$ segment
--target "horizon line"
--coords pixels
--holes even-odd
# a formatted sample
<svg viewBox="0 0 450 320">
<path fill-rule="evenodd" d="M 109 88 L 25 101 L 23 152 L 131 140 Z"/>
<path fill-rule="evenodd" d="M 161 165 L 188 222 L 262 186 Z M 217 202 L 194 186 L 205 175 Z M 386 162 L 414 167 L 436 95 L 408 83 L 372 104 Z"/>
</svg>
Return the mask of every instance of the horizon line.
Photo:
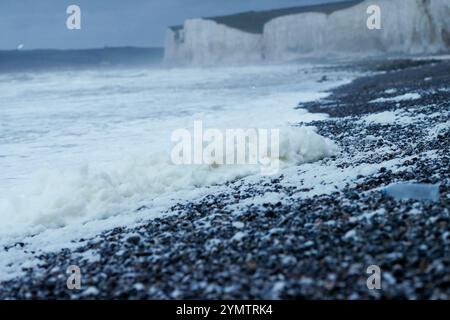
<svg viewBox="0 0 450 320">
<path fill-rule="evenodd" d="M 97 47 L 75 48 L 44 48 L 24 49 L 26 48 L 21 49 L 15 48 L 17 49 L 0 49 L 0 52 L 22 52 L 43 51 L 85 51 L 94 50 L 115 49 L 127 49 L 125 48 L 132 49 L 164 49 L 164 46 L 151 46 L 147 47 L 143 46 L 135 46 L 126 45 L 122 46 L 109 46 Z"/>
</svg>

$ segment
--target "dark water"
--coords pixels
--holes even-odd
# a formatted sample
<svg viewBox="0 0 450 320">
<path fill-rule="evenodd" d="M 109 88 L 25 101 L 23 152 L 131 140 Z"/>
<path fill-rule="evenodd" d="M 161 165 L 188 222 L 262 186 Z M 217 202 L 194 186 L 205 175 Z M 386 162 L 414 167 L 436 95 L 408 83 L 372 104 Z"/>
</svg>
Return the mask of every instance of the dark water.
<svg viewBox="0 0 450 320">
<path fill-rule="evenodd" d="M 0 72 L 31 71 L 46 71 L 48 70 L 90 68 L 115 67 L 125 67 L 145 65 L 154 66 L 159 65 L 163 56 L 163 48 L 158 48 L 117 47 L 117 48 L 83 49 L 85 50 L 22 50 L 0 51 Z"/>
</svg>

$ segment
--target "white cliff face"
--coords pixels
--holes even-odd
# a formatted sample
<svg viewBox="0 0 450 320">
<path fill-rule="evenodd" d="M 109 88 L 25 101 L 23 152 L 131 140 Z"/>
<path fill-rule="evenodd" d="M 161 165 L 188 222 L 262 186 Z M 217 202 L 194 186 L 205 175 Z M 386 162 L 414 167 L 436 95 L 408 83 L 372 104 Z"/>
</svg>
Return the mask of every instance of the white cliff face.
<svg viewBox="0 0 450 320">
<path fill-rule="evenodd" d="M 172 30 L 168 31 L 166 37 L 166 43 L 165 64 L 173 65 L 208 66 L 238 64 L 244 62 L 258 63 L 262 61 L 262 46 L 263 36 L 261 35 L 248 33 L 222 25 L 210 20 L 198 19 L 186 20 L 182 30 L 177 33 Z"/>
<path fill-rule="evenodd" d="M 435 23 L 437 38 L 437 43 L 442 43 L 445 48 L 444 50 L 450 51 L 450 1 L 446 0 L 435 0 L 431 2 L 429 7 L 429 11 L 431 15 L 436 22 Z"/>
<path fill-rule="evenodd" d="M 374 55 L 388 53 L 410 54 L 435 53 L 449 51 L 450 45 L 445 39 L 445 35 L 449 35 L 450 7 L 450 0 L 370 0 L 345 10 L 335 12 L 329 15 L 317 13 L 307 13 L 276 18 L 265 25 L 264 32 L 264 41 L 265 55 L 268 60 L 280 61 L 307 56 L 334 55 Z M 367 8 L 375 3 L 381 10 L 381 30 L 370 30 L 367 26 Z"/>
<path fill-rule="evenodd" d="M 183 30 L 175 31 L 169 28 L 166 32 L 164 50 L 164 63 L 168 65 L 179 65 L 187 63 L 186 54 L 183 44 L 181 39 L 184 32 Z"/>
<path fill-rule="evenodd" d="M 293 59 L 301 55 L 317 52 L 324 47 L 326 39 L 325 27 L 327 22 L 327 15 L 320 13 L 307 13 L 303 14 L 291 15 L 274 19 L 267 23 L 264 28 L 264 55 L 267 60 L 275 60 L 280 61 Z"/>
<path fill-rule="evenodd" d="M 355 6 L 329 14 L 309 12 L 279 17 L 265 23 L 263 35 L 246 33 L 209 20 L 197 19 L 187 21 L 184 26 L 184 39 L 177 39 L 173 31 L 168 31 L 166 42 L 166 62 L 173 65 L 207 65 L 248 63 L 264 61 L 276 62 L 311 56 L 316 57 L 335 55 L 352 56 L 362 56 L 386 54 L 430 54 L 450 51 L 450 0 L 367 0 Z M 367 26 L 368 13 L 366 8 L 375 4 L 381 8 L 381 30 L 370 30 Z"/>
</svg>

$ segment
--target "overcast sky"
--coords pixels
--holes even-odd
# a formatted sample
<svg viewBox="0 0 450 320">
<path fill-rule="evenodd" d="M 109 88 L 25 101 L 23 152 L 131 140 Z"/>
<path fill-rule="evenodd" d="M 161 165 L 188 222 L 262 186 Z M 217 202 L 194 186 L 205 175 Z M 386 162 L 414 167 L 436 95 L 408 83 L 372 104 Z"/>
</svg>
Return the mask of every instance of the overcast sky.
<svg viewBox="0 0 450 320">
<path fill-rule="evenodd" d="M 251 10 L 258 10 L 330 2 L 337 2 L 341 0 L 127 0 L 0 0 L 0 50 L 15 49 L 21 44 L 27 49 L 44 48 L 88 48 L 110 46 L 162 46 L 166 27 L 181 24 L 187 18 L 219 15 Z M 66 25 L 66 7 L 71 4 L 75 4 L 81 7 L 81 30 L 67 30 Z"/>
</svg>

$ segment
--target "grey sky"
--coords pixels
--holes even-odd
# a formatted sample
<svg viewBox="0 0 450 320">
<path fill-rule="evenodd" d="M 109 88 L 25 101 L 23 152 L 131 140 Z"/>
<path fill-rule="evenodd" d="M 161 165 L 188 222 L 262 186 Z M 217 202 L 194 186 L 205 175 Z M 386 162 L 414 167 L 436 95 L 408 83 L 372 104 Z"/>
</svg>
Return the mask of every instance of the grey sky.
<svg viewBox="0 0 450 320">
<path fill-rule="evenodd" d="M 337 2 L 341 0 L 128 0 L 0 0 L 0 50 L 11 49 L 16 49 L 19 44 L 24 44 L 25 49 L 46 48 L 87 48 L 109 46 L 162 46 L 166 26 L 180 24 L 187 18 L 219 15 L 251 10 L 258 10 L 330 2 Z M 71 4 L 76 4 L 81 7 L 82 15 L 82 30 L 66 30 L 66 7 Z"/>
</svg>

